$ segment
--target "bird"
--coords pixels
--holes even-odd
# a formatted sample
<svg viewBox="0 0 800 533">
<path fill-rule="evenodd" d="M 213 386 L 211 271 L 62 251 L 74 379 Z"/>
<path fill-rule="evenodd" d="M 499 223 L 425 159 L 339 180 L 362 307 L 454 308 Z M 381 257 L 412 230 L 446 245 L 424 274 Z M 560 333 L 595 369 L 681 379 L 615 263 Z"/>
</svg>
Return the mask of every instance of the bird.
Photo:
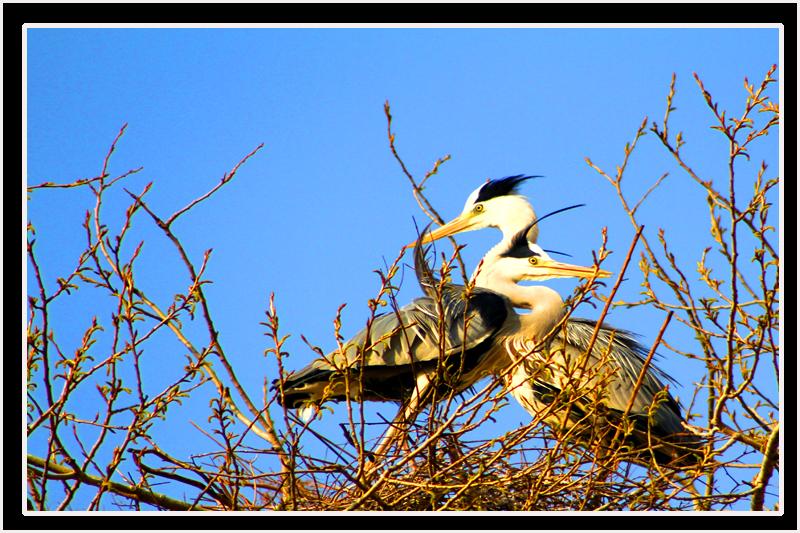
<svg viewBox="0 0 800 533">
<path fill-rule="evenodd" d="M 377 316 L 373 322 L 359 332 L 339 350 L 313 362 L 293 375 L 284 383 L 279 401 L 290 408 L 315 405 L 324 397 L 338 402 L 345 398 L 342 370 L 361 372 L 361 399 L 377 401 L 405 401 L 417 387 L 415 376 L 416 372 L 438 365 L 438 343 L 430 341 L 439 333 L 435 325 L 435 302 L 428 295 L 414 301 L 393 313 Z M 517 193 L 521 182 L 538 177 L 521 174 L 488 181 L 470 193 L 461 216 L 431 232 L 422 231 L 418 240 L 406 245 L 404 249 L 431 242 L 451 234 L 490 226 L 500 227 L 506 237 L 489 252 L 507 249 L 515 232 L 508 228 L 527 228 L 534 243 L 538 235 L 535 212 L 527 199 Z M 460 364 L 468 377 L 507 314 L 505 302 L 490 292 L 477 289 L 465 298 L 462 285 L 451 285 L 443 292 L 448 304 L 444 309 L 454 315 L 442 317 L 451 327 L 445 331 L 445 354 L 459 354 L 464 364 Z M 463 316 L 469 316 L 470 331 L 463 332 Z M 307 418 L 313 411 L 304 408 L 301 416 Z M 503 213 L 511 214 L 511 219 L 503 218 Z M 409 354 L 414 354 L 413 368 Z M 357 364 L 363 353 L 363 364 Z"/>
<path fill-rule="evenodd" d="M 568 382 L 577 379 L 585 388 L 595 386 L 603 400 L 600 405 L 608 409 L 608 422 L 618 424 L 621 415 L 628 411 L 628 419 L 634 421 L 633 435 L 628 437 L 628 443 L 640 448 L 650 443 L 645 459 L 653 458 L 659 465 L 689 466 L 698 462 L 703 441 L 686 430 L 679 404 L 668 392 L 665 382 L 676 385 L 677 381 L 651 363 L 644 371 L 639 389 L 633 394 L 639 375 L 643 371 L 649 350 L 642 346 L 633 333 L 591 320 L 571 316 L 544 348 L 536 350 L 535 335 L 521 335 L 504 340 L 504 347 L 513 365 L 513 370 L 506 380 L 512 395 L 525 410 L 535 417 L 550 411 L 544 420 L 551 425 L 566 426 L 577 432 L 590 426 L 586 422 L 595 416 L 586 412 L 595 402 L 588 403 L 583 399 L 583 408 L 573 404 L 567 419 L 558 409 L 548 409 Z M 419 242 L 426 243 L 462 232 L 488 227 L 497 227 L 504 236 L 484 257 L 482 262 L 491 264 L 493 257 L 508 249 L 522 250 L 525 239 L 531 249 L 542 250 L 534 243 L 538 238 L 538 222 L 532 206 L 517 190 L 520 183 L 533 176 L 518 175 L 487 181 L 470 194 L 460 215 L 422 238 Z M 531 292 L 528 299 L 515 297 L 522 289 L 512 284 L 492 285 L 492 289 L 511 299 L 514 307 L 528 308 L 536 303 Z M 472 281 L 476 286 L 486 286 L 490 273 L 481 269 L 473 274 Z M 542 297 L 555 301 L 555 295 L 542 291 Z M 582 361 L 580 370 L 575 368 L 576 361 Z M 656 398 L 662 398 L 661 403 L 655 405 Z M 651 446 L 658 439 L 658 446 Z"/>
<path fill-rule="evenodd" d="M 503 239 L 488 251 L 487 255 L 507 248 L 518 232 L 525 228 L 529 228 L 528 240 L 532 243 L 538 242 L 539 224 L 531 224 L 538 219 L 529 201 L 519 193 L 519 188 L 526 180 L 542 177 L 537 175 L 526 175 L 520 174 L 486 181 L 469 194 L 460 215 L 431 232 L 424 234 L 420 244 L 426 244 L 450 235 L 492 227 L 500 229 L 503 235 Z M 416 241 L 406 245 L 405 248 L 410 248 L 416 245 Z"/>
<path fill-rule="evenodd" d="M 507 286 L 523 280 L 539 281 L 561 277 L 607 277 L 610 273 L 593 267 L 583 267 L 554 261 L 537 245 L 530 245 L 522 233 L 513 246 L 497 252 L 481 266 L 480 284 L 469 286 L 439 282 L 426 263 L 422 244 L 415 251 L 415 271 L 424 295 L 396 311 L 379 316 L 338 349 L 280 380 L 273 381 L 279 404 L 291 409 L 314 408 L 324 402 L 345 400 L 402 402 L 408 411 L 452 392 L 462 392 L 483 377 L 507 366 L 505 353 L 497 348 L 512 326 L 519 323 L 510 298 L 496 288 L 508 292 Z M 549 325 L 553 309 L 538 306 L 530 311 L 531 318 L 543 313 L 542 324 Z M 558 298 L 551 301 L 560 308 L 562 301 Z M 533 292 L 538 289 L 531 287 L 524 290 Z M 437 308 L 441 299 L 441 315 Z"/>
<path fill-rule="evenodd" d="M 490 179 L 472 191 L 465 202 L 464 207 L 460 215 L 432 231 L 423 235 L 421 244 L 427 244 L 445 237 L 468 231 L 473 231 L 489 227 L 500 229 L 502 236 L 501 241 L 488 251 L 485 257 L 496 255 L 499 251 L 508 249 L 513 238 L 522 230 L 527 228 L 527 239 L 532 244 L 537 243 L 539 232 L 539 222 L 549 217 L 562 212 L 584 206 L 586 204 L 576 204 L 555 210 L 539 218 L 527 198 L 519 194 L 519 188 L 526 180 L 543 177 L 539 175 L 526 175 L 520 174 L 496 179 Z M 415 247 L 417 241 L 404 245 L 404 250 Z"/>
</svg>

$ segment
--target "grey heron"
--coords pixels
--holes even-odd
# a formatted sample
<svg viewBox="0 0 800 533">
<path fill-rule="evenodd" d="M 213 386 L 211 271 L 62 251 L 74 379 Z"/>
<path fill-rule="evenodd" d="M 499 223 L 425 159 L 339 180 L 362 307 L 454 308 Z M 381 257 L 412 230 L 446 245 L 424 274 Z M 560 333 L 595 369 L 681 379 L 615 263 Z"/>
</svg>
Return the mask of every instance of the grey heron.
<svg viewBox="0 0 800 533">
<path fill-rule="evenodd" d="M 567 417 L 561 412 L 548 408 L 564 389 L 569 382 L 594 389 L 601 404 L 609 410 L 610 423 L 627 411 L 629 420 L 634 422 L 633 434 L 627 441 L 642 446 L 647 440 L 653 458 L 660 464 L 688 465 L 697 461 L 702 440 L 687 431 L 678 403 L 668 392 L 665 382 L 676 384 L 675 380 L 652 364 L 644 368 L 648 352 L 630 332 L 614 328 L 604 323 L 597 327 L 597 321 L 570 317 L 564 325 L 544 347 L 536 348 L 535 335 L 521 335 L 504 340 L 504 347 L 514 366 L 507 382 L 513 396 L 534 417 L 547 413 L 545 420 L 551 425 L 566 426 L 579 432 L 589 426 L 584 423 L 597 416 L 587 412 L 589 405 L 583 400 L 583 407 L 573 404 Z M 529 247 L 541 250 L 533 243 L 538 237 L 536 217 L 530 203 L 516 192 L 517 185 L 527 176 L 514 176 L 486 182 L 471 193 L 460 215 L 420 240 L 425 243 L 461 232 L 493 226 L 501 230 L 504 238 L 484 256 L 483 262 L 489 264 L 505 249 L 521 250 L 527 237 Z M 509 298 L 514 307 L 534 308 L 550 302 L 538 302 L 533 298 L 537 295 L 515 284 L 490 282 L 492 272 L 481 269 L 472 276 L 476 286 L 487 286 Z M 543 289 L 539 296 L 555 301 L 555 295 Z M 641 372 L 642 378 L 638 390 L 633 393 Z M 528 323 L 540 314 L 525 319 Z"/>
<path fill-rule="evenodd" d="M 516 296 L 507 286 L 523 280 L 539 281 L 560 277 L 594 278 L 610 276 L 608 272 L 592 267 L 583 267 L 554 261 L 536 245 L 530 245 L 524 237 L 527 227 L 513 245 L 493 255 L 482 266 L 481 284 L 471 287 L 448 283 L 441 285 L 441 294 L 436 290 L 440 285 L 428 267 L 421 244 L 415 252 L 415 271 L 425 295 L 394 312 L 381 315 L 342 346 L 281 381 L 273 381 L 273 388 L 279 391 L 278 401 L 288 408 L 302 408 L 328 401 L 342 401 L 348 397 L 357 401 L 396 401 L 415 406 L 429 402 L 435 390 L 438 395 L 463 391 L 484 376 L 506 366 L 507 359 L 499 339 L 506 339 L 520 322 L 508 297 L 492 290 L 496 286 Z M 530 318 L 537 317 L 543 328 L 561 313 L 562 301 L 555 291 L 538 287 L 518 288 L 530 297 L 545 291 L 551 298 L 531 308 Z M 443 324 L 444 338 L 440 338 L 439 324 Z M 441 299 L 441 317 L 437 311 Z"/>
<path fill-rule="evenodd" d="M 496 336 L 494 350 L 501 349 L 508 358 L 511 371 L 507 379 L 507 387 L 518 403 L 534 417 L 579 439 L 590 433 L 607 435 L 606 441 L 618 432 L 619 442 L 634 450 L 628 458 L 648 461 L 652 457 L 659 465 L 688 466 L 698 462 L 702 440 L 687 431 L 679 404 L 669 392 L 665 382 L 675 384 L 675 380 L 652 363 L 646 366 L 648 350 L 638 342 L 631 332 L 601 324 L 591 350 L 589 348 L 597 323 L 592 320 L 570 317 L 562 326 L 550 331 L 564 314 L 565 309 L 557 292 L 546 287 L 529 287 L 492 279 L 494 272 L 479 269 L 474 280 L 476 286 L 488 286 L 507 297 L 514 308 L 538 309 L 537 313 L 522 314 L 506 321 L 503 332 Z M 510 250 L 522 250 L 527 244 L 534 256 L 547 257 L 538 245 L 527 242 L 524 229 L 510 244 Z M 492 264 L 492 256 L 483 259 Z M 493 361 L 501 357 L 492 354 Z"/>
</svg>

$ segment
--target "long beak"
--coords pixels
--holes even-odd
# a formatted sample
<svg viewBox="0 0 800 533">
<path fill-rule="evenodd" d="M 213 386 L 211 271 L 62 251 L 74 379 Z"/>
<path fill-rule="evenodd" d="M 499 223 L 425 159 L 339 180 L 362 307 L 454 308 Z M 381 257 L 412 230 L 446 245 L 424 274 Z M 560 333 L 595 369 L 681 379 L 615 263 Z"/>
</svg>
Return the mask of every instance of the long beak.
<svg viewBox="0 0 800 533">
<path fill-rule="evenodd" d="M 461 215 L 443 225 L 432 232 L 422 235 L 420 241 L 415 241 L 404 246 L 404 249 L 412 248 L 418 244 L 426 244 L 445 237 L 470 229 L 473 223 L 472 217 L 468 215 Z"/>
<path fill-rule="evenodd" d="M 607 278 L 611 276 L 610 272 L 593 266 L 589 267 L 585 267 L 571 264 L 554 261 L 543 261 L 536 267 L 546 275 L 560 278 L 565 277 L 591 279 L 589 278 Z"/>
</svg>

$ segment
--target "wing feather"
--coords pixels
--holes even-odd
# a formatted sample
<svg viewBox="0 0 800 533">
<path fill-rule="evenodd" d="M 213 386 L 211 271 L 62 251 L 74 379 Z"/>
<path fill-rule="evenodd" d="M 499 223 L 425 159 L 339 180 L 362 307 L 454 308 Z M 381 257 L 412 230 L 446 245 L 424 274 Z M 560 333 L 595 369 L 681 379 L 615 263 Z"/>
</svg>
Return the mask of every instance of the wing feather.
<svg viewBox="0 0 800 533">
<path fill-rule="evenodd" d="M 632 333 L 602 324 L 583 373 L 575 368 L 588 347 L 596 325 L 596 321 L 577 318 L 568 321 L 565 329 L 559 331 L 544 349 L 535 352 L 535 342 L 518 336 L 507 341 L 507 350 L 515 359 L 524 359 L 524 367 L 516 371 L 515 383 L 519 391 L 514 394 L 523 406 L 533 406 L 538 402 L 530 396 L 536 396 L 536 387 L 564 389 L 571 379 L 577 379 L 581 386 L 591 390 L 593 384 L 608 379 L 603 391 L 606 396 L 605 402 L 609 408 L 622 412 L 627 408 L 635 384 L 644 366 L 648 350 L 640 344 Z M 631 414 L 635 415 L 648 413 L 657 393 L 666 388 L 665 382 L 675 383 L 674 379 L 660 369 L 651 360 L 631 408 Z M 667 433 L 682 431 L 680 406 L 668 393 L 654 413 L 654 425 Z M 611 376 L 604 379 L 603 371 Z M 526 385 L 524 375 L 531 383 Z"/>
<path fill-rule="evenodd" d="M 510 311 L 510 305 L 505 297 L 486 289 L 476 288 L 469 290 L 463 285 L 441 284 L 428 266 L 422 247 L 418 246 L 415 255 L 415 267 L 419 283 L 426 295 L 397 310 L 376 317 L 342 346 L 288 377 L 283 386 L 287 404 L 294 405 L 298 402 L 314 402 L 334 388 L 339 387 L 330 397 L 339 398 L 341 386 L 337 384 L 345 374 L 361 371 L 369 383 L 371 397 L 365 393 L 365 399 L 399 399 L 407 393 L 417 373 L 438 367 L 442 356 L 447 367 L 458 370 L 459 381 L 455 386 L 460 390 L 469 386 L 481 375 L 485 356 L 489 351 L 492 338 L 498 333 Z"/>
</svg>

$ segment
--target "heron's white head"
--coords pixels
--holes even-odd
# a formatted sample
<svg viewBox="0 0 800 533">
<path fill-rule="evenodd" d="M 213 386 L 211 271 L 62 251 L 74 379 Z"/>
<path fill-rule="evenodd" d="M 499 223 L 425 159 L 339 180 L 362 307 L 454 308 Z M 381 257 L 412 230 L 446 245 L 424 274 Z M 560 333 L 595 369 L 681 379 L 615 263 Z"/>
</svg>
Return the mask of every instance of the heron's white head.
<svg viewBox="0 0 800 533">
<path fill-rule="evenodd" d="M 532 243 L 538 239 L 538 226 L 530 224 L 536 220 L 535 212 L 526 198 L 518 194 L 518 186 L 524 181 L 537 176 L 528 176 L 518 175 L 488 181 L 473 191 L 467 199 L 460 215 L 423 237 L 421 245 L 458 233 L 492 227 L 501 229 L 504 239 L 510 239 L 526 226 L 531 228 L 527 237 Z M 411 247 L 418 243 L 414 242 L 405 247 Z"/>
<path fill-rule="evenodd" d="M 555 278 L 581 278 L 585 279 L 610 277 L 611 273 L 594 266 L 586 267 L 555 261 L 537 244 L 529 242 L 526 237 L 530 228 L 526 227 L 519 231 L 504 248 L 493 254 L 487 254 L 482 265 L 480 265 L 474 279 L 477 286 L 491 288 L 525 280 L 536 281 L 542 281 Z"/>
<path fill-rule="evenodd" d="M 585 279 L 610 277 L 612 273 L 594 266 L 587 267 L 575 265 L 554 260 L 537 244 L 526 242 L 524 246 L 517 246 L 505 253 L 497 256 L 493 269 L 505 277 L 516 283 L 523 280 L 540 281 L 556 278 L 580 278 Z"/>
</svg>

